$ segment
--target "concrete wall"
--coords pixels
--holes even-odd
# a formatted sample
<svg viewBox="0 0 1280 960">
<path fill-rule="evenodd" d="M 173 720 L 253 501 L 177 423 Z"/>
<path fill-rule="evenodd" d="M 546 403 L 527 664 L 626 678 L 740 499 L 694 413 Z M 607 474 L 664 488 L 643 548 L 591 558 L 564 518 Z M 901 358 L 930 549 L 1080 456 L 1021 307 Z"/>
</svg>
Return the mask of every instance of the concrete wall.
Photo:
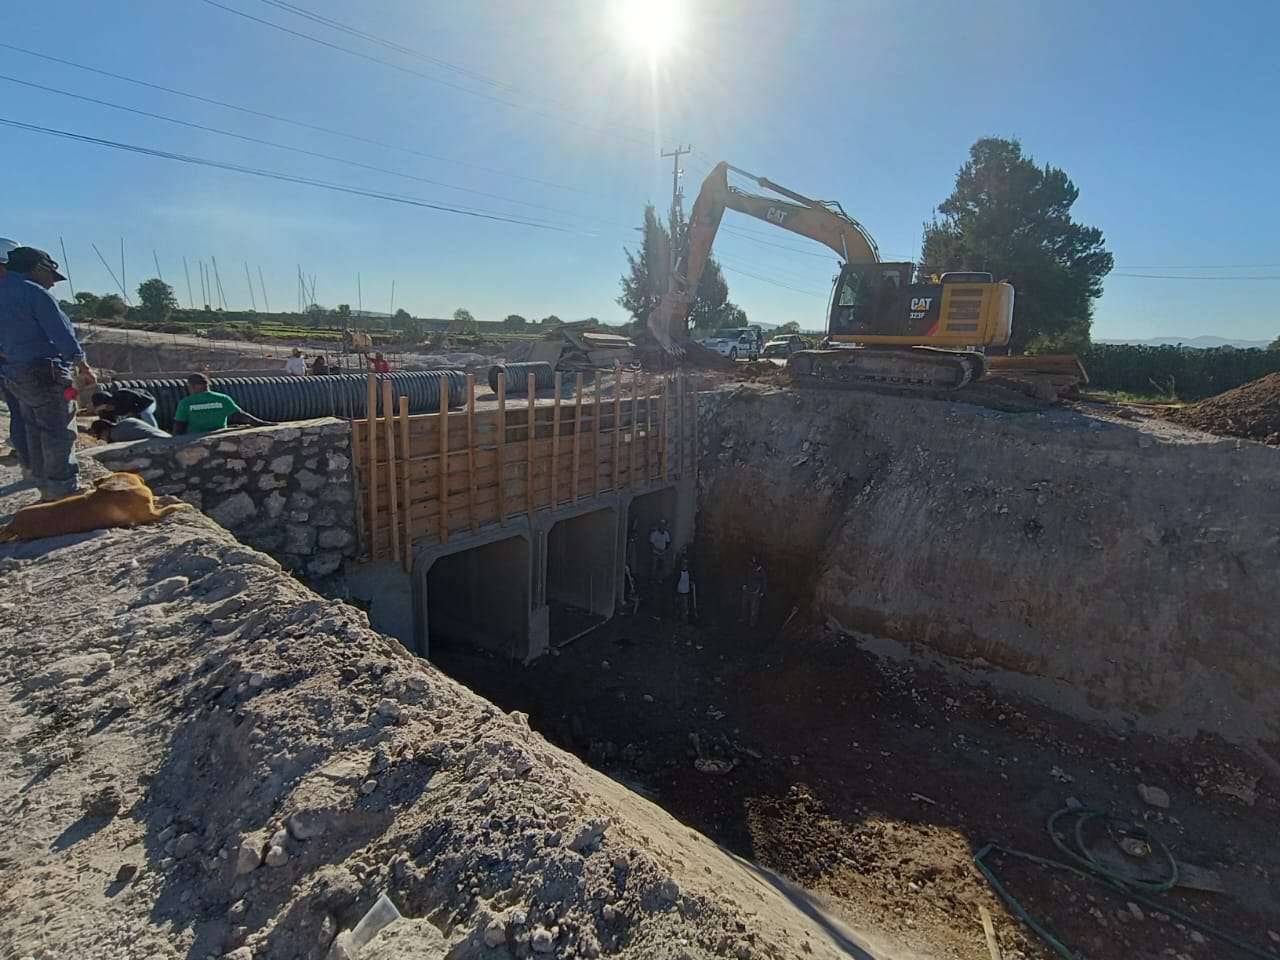
<svg viewBox="0 0 1280 960">
<path fill-rule="evenodd" d="M 1153 421 L 1140 424 L 1093 418 L 1065 409 L 1015 415 L 958 403 L 834 391 L 787 391 L 743 386 L 703 394 L 698 551 L 735 577 L 756 549 L 764 554 L 771 578 L 770 615 L 781 616 L 792 601 L 806 602 L 845 628 L 929 648 L 1070 709 L 1156 732 L 1186 734 L 1206 729 L 1243 742 L 1280 738 L 1280 638 L 1275 611 L 1280 581 L 1280 449 L 1242 441 L 1217 439 Z"/>
<path fill-rule="evenodd" d="M 272 555 L 289 569 L 306 576 L 332 575 L 355 551 L 357 542 L 349 427 L 344 421 L 328 418 L 278 426 L 110 445 L 93 449 L 90 455 L 112 470 L 138 472 L 157 495 L 174 495 L 200 509 L 247 544 Z"/>
</svg>

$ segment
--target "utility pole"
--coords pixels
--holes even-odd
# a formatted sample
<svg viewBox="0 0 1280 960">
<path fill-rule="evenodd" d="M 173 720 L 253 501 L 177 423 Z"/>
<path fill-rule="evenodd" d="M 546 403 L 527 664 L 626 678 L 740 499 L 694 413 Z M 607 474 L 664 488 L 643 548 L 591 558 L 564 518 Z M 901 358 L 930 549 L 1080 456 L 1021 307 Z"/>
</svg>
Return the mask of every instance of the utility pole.
<svg viewBox="0 0 1280 960">
<path fill-rule="evenodd" d="M 221 309 L 225 311 L 226 307 L 225 292 L 220 277 L 220 273 L 215 257 L 211 255 L 210 259 L 212 266 L 214 282 Z"/>
<path fill-rule="evenodd" d="M 669 269 L 673 274 L 675 269 L 677 238 L 674 231 L 678 222 L 677 213 L 680 209 L 682 194 L 680 187 L 680 157 L 692 152 L 692 145 L 686 145 L 682 147 L 677 147 L 671 151 L 660 151 L 660 158 L 672 157 L 673 161 L 672 199 L 670 217 L 671 234 L 669 248 Z"/>
<path fill-rule="evenodd" d="M 123 296 L 126 304 L 130 304 L 130 299 L 127 290 L 127 282 L 125 266 L 125 246 L 123 236 L 120 240 L 121 258 L 121 287 Z"/>
<path fill-rule="evenodd" d="M 357 276 L 357 316 L 361 316 L 363 314 L 362 303 L 362 290 L 361 275 L 358 271 Z"/>
<path fill-rule="evenodd" d="M 60 234 L 59 239 L 63 257 L 62 268 L 65 272 L 67 277 L 73 301 L 75 297 L 74 284 L 72 280 L 71 271 L 63 237 Z"/>
<path fill-rule="evenodd" d="M 247 284 L 251 299 L 251 307 L 253 312 L 257 313 L 256 302 L 256 298 L 251 278 L 249 267 L 246 260 L 243 262 Z"/>
<path fill-rule="evenodd" d="M 163 277 L 158 260 L 158 256 L 156 251 L 153 247 L 153 260 L 155 264 L 157 278 L 163 282 Z"/>
<path fill-rule="evenodd" d="M 395 280 L 393 277 L 391 284 L 391 293 L 390 312 L 392 316 L 394 316 L 395 306 L 394 308 L 395 298 Z"/>
<path fill-rule="evenodd" d="M 264 303 L 264 312 L 270 313 L 269 304 L 262 271 L 260 265 L 257 267 L 260 286 Z"/>
<path fill-rule="evenodd" d="M 192 290 L 191 280 L 189 272 L 189 266 L 187 260 L 184 254 L 183 259 L 184 273 L 188 290 L 189 308 L 194 310 L 194 300 Z"/>
</svg>

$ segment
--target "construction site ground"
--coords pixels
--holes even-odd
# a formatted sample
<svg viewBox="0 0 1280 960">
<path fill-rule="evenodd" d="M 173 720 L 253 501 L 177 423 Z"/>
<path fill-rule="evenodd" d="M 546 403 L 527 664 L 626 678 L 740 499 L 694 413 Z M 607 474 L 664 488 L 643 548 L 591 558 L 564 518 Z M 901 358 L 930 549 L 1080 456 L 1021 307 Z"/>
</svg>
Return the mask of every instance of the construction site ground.
<svg viewBox="0 0 1280 960">
<path fill-rule="evenodd" d="M 813 624 L 778 627 L 788 611 L 774 608 L 756 630 L 736 621 L 735 583 L 704 574 L 701 622 L 685 625 L 651 603 L 517 672 L 463 644 L 437 644 L 432 656 L 446 671 L 493 702 L 529 713 L 532 726 L 735 852 L 802 884 L 856 928 L 877 930 L 923 956 L 988 960 L 978 906 L 991 910 L 1004 958 L 1049 958 L 1055 954 L 1006 910 L 973 864 L 973 853 L 988 841 L 1061 860 L 1044 829 L 1048 815 L 1074 801 L 1145 822 L 1181 859 L 1221 873 L 1227 894 L 1178 890 L 1162 896 L 1173 909 L 1191 912 L 1280 956 L 1280 847 L 1271 841 L 1280 825 L 1280 801 L 1273 764 L 1209 737 L 1185 744 L 1111 733 L 1026 702 L 983 690 L 980 664 L 962 674 L 947 666 L 872 654 L 855 638 Z M 1131 900 L 1106 886 L 1004 857 L 992 862 L 1017 898 L 1084 959 L 1226 958 L 1238 954 L 1156 911 L 1128 906 Z M 1168 810 L 1148 806 L 1137 794 L 1138 784 L 1163 787 L 1173 799 Z"/>
</svg>

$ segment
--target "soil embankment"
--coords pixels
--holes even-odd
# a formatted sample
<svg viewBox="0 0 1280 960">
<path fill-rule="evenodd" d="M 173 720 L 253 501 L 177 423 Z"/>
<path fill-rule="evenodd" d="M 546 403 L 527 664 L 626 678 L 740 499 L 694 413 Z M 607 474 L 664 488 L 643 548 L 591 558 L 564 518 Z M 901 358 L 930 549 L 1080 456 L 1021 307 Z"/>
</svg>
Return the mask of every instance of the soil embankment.
<svg viewBox="0 0 1280 960">
<path fill-rule="evenodd" d="M 382 957 L 735 957 L 860 956 L 857 948 L 800 893 L 793 904 L 764 874 L 738 862 L 655 807 L 550 745 L 520 715 L 504 713 L 370 629 L 362 612 L 312 593 L 207 519 L 189 513 L 152 526 L 0 547 L 0 729 L 4 758 L 0 789 L 6 824 L 0 847 L 0 957 L 230 957 L 236 960 L 325 956 L 337 932 L 350 928 L 384 891 L 405 914 Z M 9 486 L 5 512 L 19 505 Z"/>
<path fill-rule="evenodd" d="M 1280 450 L 1209 437 L 1160 422 L 1109 422 L 1064 409 L 1022 414 L 858 392 L 779 390 L 741 384 L 703 394 L 698 554 L 705 569 L 744 570 L 752 551 L 765 555 L 775 595 L 808 602 L 845 628 L 911 644 L 988 668 L 987 675 L 1069 709 L 1161 734 L 1212 732 L 1237 742 L 1274 743 L 1280 736 L 1280 647 L 1274 627 L 1274 600 L 1280 590 Z"/>
<path fill-rule="evenodd" d="M 1280 445 L 1280 373 L 1274 373 L 1212 397 L 1171 412 L 1168 417 L 1175 422 L 1217 435 L 1249 439 L 1272 445 Z"/>
</svg>

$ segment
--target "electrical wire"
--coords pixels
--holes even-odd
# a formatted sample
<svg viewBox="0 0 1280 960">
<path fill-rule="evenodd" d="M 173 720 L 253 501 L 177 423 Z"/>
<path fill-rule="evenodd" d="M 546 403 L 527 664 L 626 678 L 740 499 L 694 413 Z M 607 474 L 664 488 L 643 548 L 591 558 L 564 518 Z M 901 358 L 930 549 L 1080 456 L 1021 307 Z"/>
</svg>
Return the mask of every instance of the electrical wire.
<svg viewBox="0 0 1280 960">
<path fill-rule="evenodd" d="M 610 129 L 546 111 L 509 99 L 469 88 L 400 64 L 338 44 L 231 7 L 216 0 L 200 0 L 206 4 L 294 37 L 368 61 L 454 90 L 514 109 L 526 111 L 544 118 L 568 124 L 596 134 L 608 134 L 618 139 L 648 147 L 652 146 L 652 141 L 639 138 Z"/>
<path fill-rule="evenodd" d="M 786 283 L 727 265 L 721 259 L 720 264 L 722 269 L 751 278 L 775 286 L 790 290 L 795 292 L 825 300 L 828 294 L 803 289 Z"/>
<path fill-rule="evenodd" d="M 568 216 L 578 217 L 614 226 L 619 225 L 588 214 L 584 214 L 436 180 L 401 171 L 381 167 L 345 158 L 233 132 L 210 126 L 132 107 L 0 74 L 1 80 L 130 113 L 255 144 L 263 145 L 303 155 L 326 160 L 445 188 Z"/>
<path fill-rule="evenodd" d="M 1108 275 L 1114 277 L 1123 277 L 1149 279 L 1171 280 L 1206 281 L 1275 281 L 1280 280 L 1280 275 L 1226 276 L 1192 276 L 1158 275 L 1121 272 L 1114 272 Z"/>
<path fill-rule="evenodd" d="M 568 233 L 578 232 L 569 227 L 549 222 L 515 217 L 481 209 L 457 207 L 408 196 L 367 189 L 227 162 L 169 152 L 27 123 L 0 116 L 0 124 L 14 128 L 163 159 L 254 176 L 279 181 L 311 186 L 351 195 L 360 196 L 482 219 Z"/>
<path fill-rule="evenodd" d="M 191 100 L 329 135 L 383 148 L 399 151 L 415 156 L 464 167 L 539 185 L 591 196 L 606 196 L 575 186 L 546 180 L 426 152 L 344 131 L 313 124 L 147 81 L 17 46 L 0 40 L 0 48 L 14 51 L 39 59 Z"/>
</svg>

